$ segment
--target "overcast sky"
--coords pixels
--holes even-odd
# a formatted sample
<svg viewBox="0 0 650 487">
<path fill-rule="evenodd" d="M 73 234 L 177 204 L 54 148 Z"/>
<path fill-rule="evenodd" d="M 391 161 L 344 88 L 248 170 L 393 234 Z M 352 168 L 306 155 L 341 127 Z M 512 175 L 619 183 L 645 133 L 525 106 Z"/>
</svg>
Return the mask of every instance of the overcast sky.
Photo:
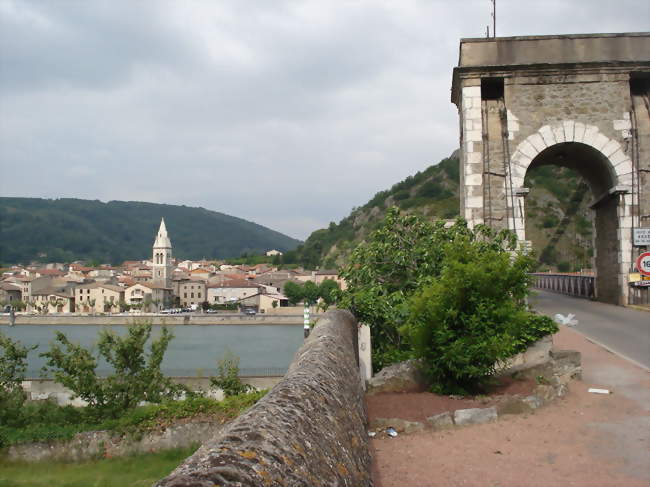
<svg viewBox="0 0 650 487">
<path fill-rule="evenodd" d="M 0 0 L 0 195 L 146 201 L 202 207 L 250 220 L 301 239 L 366 202 L 377 192 L 449 155 L 458 145 L 457 111 L 449 99 L 452 69 L 457 63 L 460 37 L 484 37 L 491 10 L 491 0 L 436 1 L 268 0 L 142 1 Z M 574 33 L 650 31 L 650 1 L 646 0 L 497 0 L 497 34 L 501 36 Z"/>
</svg>

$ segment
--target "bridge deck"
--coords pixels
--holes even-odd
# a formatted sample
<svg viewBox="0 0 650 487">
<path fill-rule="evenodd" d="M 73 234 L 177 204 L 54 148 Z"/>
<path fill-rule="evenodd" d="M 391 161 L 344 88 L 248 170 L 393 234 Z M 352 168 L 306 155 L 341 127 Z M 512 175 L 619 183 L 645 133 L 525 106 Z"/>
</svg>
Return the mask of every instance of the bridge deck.
<svg viewBox="0 0 650 487">
<path fill-rule="evenodd" d="M 637 310 L 544 291 L 536 290 L 534 295 L 530 300 L 532 307 L 538 311 L 552 317 L 557 313 L 565 315 L 572 313 L 579 322 L 575 327 L 578 331 L 590 339 L 604 346 L 614 352 L 650 370 L 650 311 Z"/>
</svg>

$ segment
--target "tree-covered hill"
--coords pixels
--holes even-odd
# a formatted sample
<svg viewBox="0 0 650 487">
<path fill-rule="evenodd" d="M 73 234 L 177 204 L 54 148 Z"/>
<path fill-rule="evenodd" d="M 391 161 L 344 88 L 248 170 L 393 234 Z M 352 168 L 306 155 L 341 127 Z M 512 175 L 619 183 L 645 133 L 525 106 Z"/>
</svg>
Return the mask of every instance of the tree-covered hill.
<svg viewBox="0 0 650 487">
<path fill-rule="evenodd" d="M 455 153 L 449 157 L 375 195 L 367 204 L 352 210 L 351 214 L 338 223 L 332 222 L 327 228 L 314 231 L 305 242 L 294 251 L 284 256 L 285 262 L 295 262 L 310 267 L 321 266 L 330 269 L 343 264 L 354 247 L 379 225 L 388 207 L 397 206 L 407 212 L 419 213 L 434 220 L 457 218 L 459 211 L 459 156 Z M 566 271 L 589 267 L 593 255 L 592 242 L 592 216 L 587 204 L 590 192 L 580 177 L 568 169 L 551 166 L 544 166 L 529 170 L 525 183 L 531 190 L 526 202 L 526 233 L 533 246 L 542 267 Z"/>
<path fill-rule="evenodd" d="M 116 264 L 126 260 L 150 258 L 154 239 L 162 217 L 164 217 L 176 257 L 191 259 L 236 257 L 244 253 L 257 253 L 272 249 L 284 251 L 294 249 L 300 241 L 252 222 L 201 208 L 151 203 L 113 201 L 105 203 L 96 200 L 20 198 L 2 197 L 0 201 L 0 263 L 29 263 L 35 260 L 49 262 L 67 262 L 75 260 L 86 260 Z"/>
</svg>

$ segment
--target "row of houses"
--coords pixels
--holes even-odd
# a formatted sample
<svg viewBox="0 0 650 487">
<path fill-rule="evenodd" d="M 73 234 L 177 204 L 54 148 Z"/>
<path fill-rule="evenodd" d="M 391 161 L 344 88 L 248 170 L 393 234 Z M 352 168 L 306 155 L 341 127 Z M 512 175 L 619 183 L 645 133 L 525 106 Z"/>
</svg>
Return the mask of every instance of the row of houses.
<svg viewBox="0 0 650 487">
<path fill-rule="evenodd" d="M 301 283 L 311 280 L 318 284 L 327 279 L 334 279 L 343 284 L 335 271 L 306 271 L 302 269 L 281 270 L 269 264 L 248 265 L 230 265 L 226 262 L 202 260 L 197 261 L 173 259 L 172 246 L 163 219 L 153 245 L 152 260 L 128 261 L 119 266 L 90 267 L 78 262 L 67 265 L 54 263 L 38 266 L 14 267 L 5 271 L 0 282 L 0 304 L 23 303 L 28 312 L 55 313 L 91 313 L 118 312 L 133 308 L 154 312 L 170 307 L 197 308 L 207 306 L 233 305 L 246 306 L 264 312 L 272 308 L 288 306 L 288 301 L 283 293 L 284 285 L 290 281 Z M 278 255 L 280 251 L 270 250 L 266 255 Z"/>
</svg>

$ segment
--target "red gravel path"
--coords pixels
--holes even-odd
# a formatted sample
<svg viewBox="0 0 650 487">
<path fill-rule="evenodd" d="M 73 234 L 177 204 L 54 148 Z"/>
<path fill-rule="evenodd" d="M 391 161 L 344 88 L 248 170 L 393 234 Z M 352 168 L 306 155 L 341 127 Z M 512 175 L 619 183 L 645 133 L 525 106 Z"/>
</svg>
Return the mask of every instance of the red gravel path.
<svg viewBox="0 0 650 487">
<path fill-rule="evenodd" d="M 427 432 L 371 440 L 374 460 L 373 475 L 375 487 L 434 486 L 448 487 L 459 486 L 521 486 L 650 487 L 650 401 L 650 374 L 593 344 L 573 330 L 562 329 L 555 337 L 556 348 L 581 350 L 583 357 L 583 381 L 573 381 L 566 397 L 527 415 L 510 416 L 495 423 L 464 427 L 440 432 Z M 371 415 L 414 420 L 432 414 L 424 404 L 431 400 L 430 405 L 452 410 L 452 403 L 419 398 L 417 394 L 403 394 L 369 400 Z M 611 395 L 588 394 L 587 387 L 609 387 L 615 392 Z"/>
</svg>

